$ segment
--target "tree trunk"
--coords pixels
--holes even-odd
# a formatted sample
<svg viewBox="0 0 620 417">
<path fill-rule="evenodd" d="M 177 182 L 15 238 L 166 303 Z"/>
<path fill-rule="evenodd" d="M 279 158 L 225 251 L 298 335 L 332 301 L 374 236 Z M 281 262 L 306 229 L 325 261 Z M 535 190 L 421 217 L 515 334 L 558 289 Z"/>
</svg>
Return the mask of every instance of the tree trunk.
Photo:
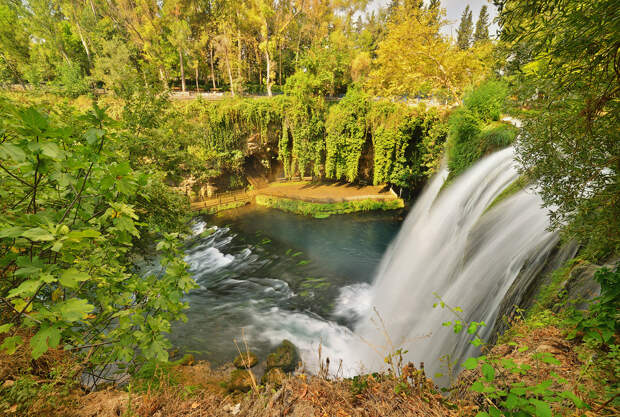
<svg viewBox="0 0 620 417">
<path fill-rule="evenodd" d="M 279 42 L 279 84 L 281 88 L 282 86 L 282 42 Z"/>
<path fill-rule="evenodd" d="M 258 77 L 259 85 L 262 85 L 262 67 L 261 56 L 259 52 L 258 48 L 255 48 L 255 52 L 257 63 L 258 73 Z"/>
<path fill-rule="evenodd" d="M 210 46 L 210 60 L 211 76 L 213 88 L 215 91 L 216 87 L 216 84 L 214 67 L 213 52 L 213 48 L 214 47 Z"/>
<path fill-rule="evenodd" d="M 271 73 L 270 75 L 271 67 L 271 63 L 269 53 L 267 47 L 265 47 L 266 70 L 266 79 L 267 93 L 270 98 L 272 96 L 271 85 Z"/>
<path fill-rule="evenodd" d="M 241 72 L 242 53 L 241 48 L 241 33 L 239 29 L 238 30 L 238 37 L 237 41 L 238 51 L 238 57 L 237 72 L 238 78 L 240 81 L 242 77 Z"/>
<path fill-rule="evenodd" d="M 198 60 L 196 61 L 195 74 L 196 91 L 198 94 L 199 90 L 199 67 Z"/>
<path fill-rule="evenodd" d="M 231 95 L 234 97 L 235 96 L 233 80 L 231 67 L 228 54 L 228 50 L 226 50 L 225 56 L 225 60 L 228 74 L 229 78 Z"/>
<path fill-rule="evenodd" d="M 160 80 L 161 80 L 165 90 L 169 89 L 168 88 L 168 85 L 167 78 L 165 74 L 164 68 L 160 66 L 159 69 Z"/>
<path fill-rule="evenodd" d="M 179 49 L 179 54 L 180 66 L 181 76 L 182 92 L 185 92 L 186 90 L 185 78 L 184 71 L 184 66 L 182 52 L 180 48 Z"/>
<path fill-rule="evenodd" d="M 79 37 L 87 55 L 87 59 L 90 67 L 92 61 L 91 60 L 91 56 L 90 51 L 87 44 L 82 32 L 81 27 L 78 22 L 76 25 L 78 30 Z"/>
</svg>

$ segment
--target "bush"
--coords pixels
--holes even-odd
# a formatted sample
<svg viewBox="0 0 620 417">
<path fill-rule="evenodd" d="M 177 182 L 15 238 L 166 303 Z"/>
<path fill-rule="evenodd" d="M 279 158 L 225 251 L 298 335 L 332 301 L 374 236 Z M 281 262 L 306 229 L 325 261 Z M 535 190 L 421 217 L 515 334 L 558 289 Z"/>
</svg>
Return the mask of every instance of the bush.
<svg viewBox="0 0 620 417">
<path fill-rule="evenodd" d="M 465 108 L 462 108 L 455 111 L 451 116 L 449 120 L 448 159 L 448 167 L 450 171 L 450 178 L 456 177 L 467 169 L 471 165 L 482 156 L 477 143 L 477 139 L 482 131 L 481 122 L 472 112 Z"/>
<path fill-rule="evenodd" d="M 362 211 L 387 210 L 391 210 L 404 207 L 403 200 L 399 199 L 387 200 L 375 200 L 369 199 L 349 201 L 334 203 L 316 203 L 277 197 L 258 195 L 256 198 L 256 204 L 292 213 L 312 216 L 316 218 L 326 218 L 334 214 L 345 214 Z"/>
<path fill-rule="evenodd" d="M 508 94 L 508 87 L 505 82 L 497 80 L 490 80 L 483 83 L 464 96 L 463 102 L 465 107 L 469 110 L 479 119 L 484 122 L 497 121 L 503 111 Z"/>
<path fill-rule="evenodd" d="M 501 81 L 487 81 L 466 95 L 464 99 L 464 106 L 456 110 L 449 118 L 448 159 L 448 167 L 450 171 L 449 181 L 463 172 L 484 155 L 512 144 L 518 133 L 518 129 L 507 123 L 497 122 L 504 108 L 508 91 L 507 85 Z"/>
<path fill-rule="evenodd" d="M 518 129 L 514 126 L 508 123 L 499 122 L 495 122 L 484 127 L 480 133 L 479 140 L 481 147 L 485 150 L 484 153 L 497 150 L 511 145 L 514 141 L 518 133 Z"/>
<path fill-rule="evenodd" d="M 90 87 L 83 75 L 82 70 L 78 64 L 72 63 L 63 63 L 58 69 L 58 80 L 60 87 L 62 93 L 70 97 L 74 98 L 87 93 L 90 91 Z"/>
</svg>

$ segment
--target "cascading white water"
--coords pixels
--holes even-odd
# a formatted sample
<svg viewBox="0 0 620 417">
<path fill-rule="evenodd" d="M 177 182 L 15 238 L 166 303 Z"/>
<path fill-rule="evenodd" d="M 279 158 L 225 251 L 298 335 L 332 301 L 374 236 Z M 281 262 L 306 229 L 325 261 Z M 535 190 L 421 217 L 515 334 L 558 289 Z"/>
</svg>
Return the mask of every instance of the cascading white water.
<svg viewBox="0 0 620 417">
<path fill-rule="evenodd" d="M 444 169 L 433 179 L 409 215 L 397 238 L 385 255 L 370 291 L 370 305 L 376 309 L 385 327 L 377 326 L 378 320 L 374 311 L 367 311 L 355 327 L 355 333 L 366 342 L 350 347 L 357 352 L 345 355 L 364 364 L 366 369 L 377 370 L 384 366 L 382 355 L 394 347 L 408 350 L 405 359 L 425 363 L 429 376 L 442 371 L 440 357 L 449 354 L 452 362 L 461 363 L 465 356 L 477 353 L 463 334 L 457 335 L 443 326 L 443 322 L 456 319 L 448 309 L 433 308 L 435 292 L 450 306 L 462 308 L 466 320 L 485 321 L 488 326 L 481 331 L 482 339 L 488 335 L 497 316 L 500 303 L 517 275 L 539 270 L 558 241 L 557 234 L 547 231 L 548 223 L 547 213 L 541 206 L 541 199 L 531 190 L 521 191 L 486 212 L 489 205 L 518 175 L 513 166 L 513 148 L 508 148 L 481 160 L 446 189 L 439 192 L 447 174 Z M 387 344 L 386 332 L 392 343 L 391 347 Z"/>
</svg>

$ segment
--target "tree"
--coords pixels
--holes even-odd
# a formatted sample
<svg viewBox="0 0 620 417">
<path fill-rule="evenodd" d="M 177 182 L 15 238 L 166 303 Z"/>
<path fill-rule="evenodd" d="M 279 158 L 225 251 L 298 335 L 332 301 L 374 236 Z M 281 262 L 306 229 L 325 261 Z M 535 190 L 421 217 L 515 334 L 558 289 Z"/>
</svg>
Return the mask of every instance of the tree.
<svg viewBox="0 0 620 417">
<path fill-rule="evenodd" d="M 472 13 L 470 9 L 469 5 L 467 5 L 462 15 L 459 27 L 457 30 L 457 45 L 461 50 L 465 50 L 469 48 L 471 44 L 472 35 L 473 31 L 473 22 Z"/>
<path fill-rule="evenodd" d="M 476 43 L 489 40 L 489 19 L 488 8 L 485 4 L 481 8 L 480 12 L 473 37 L 474 43 Z"/>
<path fill-rule="evenodd" d="M 507 0 L 497 2 L 500 7 L 499 23 L 502 31 L 501 38 L 518 49 L 526 49 L 528 59 L 522 59 L 519 67 L 509 75 L 517 82 L 529 85 L 528 94 L 520 98 L 521 104 L 531 109 L 524 121 L 523 131 L 517 143 L 517 156 L 523 173 L 535 183 L 546 206 L 550 210 L 552 229 L 563 229 L 566 237 L 576 239 L 586 245 L 588 254 L 596 258 L 607 256 L 620 250 L 620 142 L 617 135 L 620 130 L 620 73 L 618 69 L 619 44 L 616 36 L 611 35 L 620 31 L 620 10 L 614 0 L 543 0 L 533 3 L 521 0 Z M 535 90 L 539 93 L 534 96 L 530 92 Z"/>
<path fill-rule="evenodd" d="M 370 74 L 368 85 L 381 95 L 432 94 L 444 95 L 457 102 L 466 87 L 482 79 L 488 71 L 488 65 L 475 50 L 461 50 L 439 31 L 446 23 L 444 9 L 441 13 L 441 19 L 438 20 L 435 11 L 417 7 L 411 8 L 401 6 L 394 13 L 388 25 L 388 32 L 385 39 L 379 43 L 374 71 Z"/>
</svg>

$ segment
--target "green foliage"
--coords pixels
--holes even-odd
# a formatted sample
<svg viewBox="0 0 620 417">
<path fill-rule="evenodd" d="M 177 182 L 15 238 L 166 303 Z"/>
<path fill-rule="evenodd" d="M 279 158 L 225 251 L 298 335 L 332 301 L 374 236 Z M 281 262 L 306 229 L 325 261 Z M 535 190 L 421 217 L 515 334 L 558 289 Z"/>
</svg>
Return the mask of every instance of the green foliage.
<svg viewBox="0 0 620 417">
<path fill-rule="evenodd" d="M 344 98 L 337 104 L 330 108 L 326 123 L 326 156 L 325 173 L 327 178 L 340 179 L 345 178 L 349 182 L 353 182 L 358 176 L 359 161 L 367 138 L 368 129 L 366 119 L 370 106 L 370 97 L 360 89 L 356 87 L 351 87 Z"/>
<path fill-rule="evenodd" d="M 282 135 L 279 145 L 279 159 L 283 162 L 285 175 L 289 178 L 297 174 L 303 177 L 310 169 L 314 176 L 321 176 L 324 157 L 325 143 L 324 139 L 325 129 L 326 106 L 323 96 L 319 94 L 321 82 L 317 75 L 310 72 L 297 71 L 294 75 L 289 78 L 284 88 L 284 92 L 288 97 L 285 103 L 285 112 L 282 130 Z"/>
<path fill-rule="evenodd" d="M 522 136 L 517 143 L 518 160 L 522 171 L 528 174 L 539 190 L 546 207 L 550 208 L 552 229 L 563 229 L 565 239 L 575 239 L 586 246 L 585 252 L 592 259 L 602 259 L 620 250 L 620 203 L 618 158 L 620 147 L 617 133 L 620 129 L 620 89 L 615 87 L 619 84 L 620 74 L 617 70 L 617 40 L 609 34 L 619 31 L 619 12 L 616 2 L 609 0 L 583 0 L 578 2 L 566 0 L 541 0 L 535 4 L 518 0 L 500 1 L 501 9 L 499 21 L 502 31 L 501 39 L 510 44 L 513 57 L 508 74 L 519 87 L 519 102 L 530 110 L 524 119 Z"/>
<path fill-rule="evenodd" d="M 462 14 L 459 26 L 457 30 L 457 45 L 461 50 L 465 50 L 469 48 L 471 44 L 474 30 L 472 11 L 471 12 L 470 8 L 468 4 Z"/>
<path fill-rule="evenodd" d="M 1 330 L 10 334 L 1 347 L 10 354 L 24 342 L 15 332 L 22 326 L 34 332 L 29 341 L 32 357 L 37 359 L 49 349 L 64 348 L 80 355 L 88 355 L 84 346 L 98 346 L 85 359 L 85 367 L 91 371 L 112 362 L 130 362 L 136 367 L 145 359 L 166 361 L 168 343 L 163 334 L 170 330 L 170 322 L 184 317 L 181 311 L 186 307 L 182 295 L 195 285 L 182 258 L 178 235 L 165 233 L 156 248 L 161 265 L 160 273 L 147 275 L 137 274 L 130 261 L 132 248 L 145 224 L 140 224 L 137 212 L 151 208 L 145 204 L 149 191 L 137 195 L 138 189 L 157 179 L 133 169 L 112 150 L 118 147 L 120 138 L 107 126 L 112 123 L 103 110 L 96 106 L 88 113 L 61 121 L 32 107 L 20 107 L 4 102 L 1 108 L 4 125 L 3 142 L 0 146 L 0 195 L 4 214 L 0 222 L 0 263 L 2 270 L 0 301 L 12 309 L 11 320 L 15 327 L 2 325 Z M 154 214 L 154 221 L 161 221 L 161 216 Z M 162 224 L 159 229 L 162 233 L 166 227 Z"/>
<path fill-rule="evenodd" d="M 422 182 L 433 174 L 438 167 L 446 135 L 445 125 L 441 122 L 438 114 L 432 109 L 427 110 L 413 109 L 405 105 L 382 100 L 373 103 L 368 118 L 372 136 L 374 156 L 373 177 L 373 184 L 391 183 L 401 187 L 410 188 Z"/>
<path fill-rule="evenodd" d="M 620 330 L 620 314 L 618 310 L 620 303 L 620 265 L 613 270 L 606 268 L 601 268 L 597 270 L 593 279 L 601 285 L 601 295 L 592 301 L 587 311 L 577 311 L 573 312 L 572 317 L 568 320 L 568 324 L 574 328 L 569 334 L 568 338 L 571 339 L 576 337 L 578 333 L 583 334 L 584 341 L 590 345 L 597 348 L 606 347 L 615 343 L 615 338 Z"/>
<path fill-rule="evenodd" d="M 70 97 L 76 97 L 87 93 L 90 91 L 90 87 L 87 81 L 83 75 L 81 67 L 77 64 L 73 63 L 63 63 L 58 70 L 58 82 L 61 93 Z"/>
<path fill-rule="evenodd" d="M 464 96 L 463 103 L 464 107 L 472 113 L 476 118 L 484 123 L 488 123 L 492 121 L 497 121 L 505 108 L 508 94 L 508 86 L 505 81 L 495 80 L 490 79 L 484 82 L 469 92 Z"/>
<path fill-rule="evenodd" d="M 507 123 L 496 122 L 505 106 L 508 90 L 506 84 L 501 81 L 488 80 L 465 95 L 463 107 L 458 108 L 451 114 L 448 122 L 449 126 L 449 133 L 447 146 L 449 175 L 449 181 L 463 172 L 475 162 L 486 154 L 510 145 L 515 139 L 519 130 Z"/>
<path fill-rule="evenodd" d="M 557 365 L 561 364 L 554 356 L 547 352 L 533 352 L 530 357 L 535 365 L 534 369 L 528 363 L 518 363 L 510 358 L 483 355 L 475 358 L 471 356 L 462 363 L 463 368 L 467 370 L 479 369 L 479 375 L 468 389 L 481 395 L 485 402 L 484 411 L 477 412 L 476 417 L 553 417 L 552 405 L 570 401 L 575 408 L 580 409 L 588 408 L 587 404 L 571 391 L 558 392 L 557 387 L 567 382 L 555 373 L 551 371 L 549 379 L 534 378 L 534 382 L 529 382 L 524 376 L 533 374 L 542 364 Z M 448 306 L 439 296 L 435 295 L 440 300 L 433 307 L 447 308 L 458 318 L 453 322 L 444 322 L 443 326 L 452 327 L 455 333 L 459 333 L 466 328 L 468 333 L 474 338 L 469 343 L 479 348 L 483 343 L 478 336 L 479 329 L 487 325 L 483 322 L 469 322 L 463 317 L 461 308 Z M 529 347 L 510 342 L 517 347 L 519 352 L 526 352 Z M 519 382 L 507 382 L 512 380 L 505 376 L 513 374 Z"/>
<path fill-rule="evenodd" d="M 357 200 L 335 203 L 315 203 L 298 200 L 262 195 L 256 195 L 256 203 L 260 205 L 285 211 L 297 214 L 312 216 L 316 218 L 325 218 L 335 214 L 344 214 L 362 211 L 387 210 L 398 209 L 404 207 L 403 200 L 399 199 L 387 200 L 375 200 L 371 199 Z"/>
</svg>

